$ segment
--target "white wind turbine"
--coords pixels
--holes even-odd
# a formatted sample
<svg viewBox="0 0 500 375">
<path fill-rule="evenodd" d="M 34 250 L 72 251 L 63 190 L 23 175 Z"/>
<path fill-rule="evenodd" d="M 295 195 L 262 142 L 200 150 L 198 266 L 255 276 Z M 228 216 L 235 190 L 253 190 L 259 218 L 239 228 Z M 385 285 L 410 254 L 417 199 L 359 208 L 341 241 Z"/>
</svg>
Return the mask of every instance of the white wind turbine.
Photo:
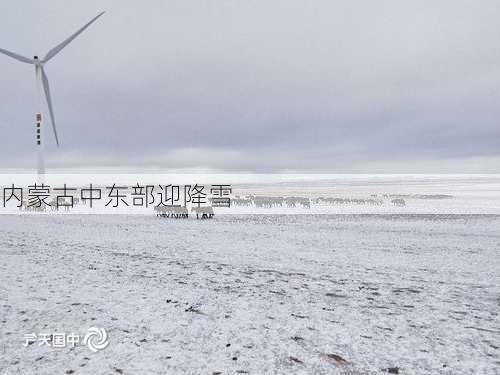
<svg viewBox="0 0 500 375">
<path fill-rule="evenodd" d="M 34 56 L 33 59 L 29 58 L 23 56 L 0 48 L 0 52 L 17 60 L 24 63 L 30 64 L 35 66 L 36 78 L 37 111 L 36 116 L 36 140 L 38 160 L 37 165 L 37 170 L 39 178 L 43 181 L 43 177 L 45 173 L 45 168 L 44 164 L 42 134 L 43 134 L 42 119 L 42 87 L 44 92 L 50 116 L 55 139 L 57 146 L 59 146 L 59 142 L 53 108 L 48 79 L 43 66 L 76 38 L 80 34 L 106 12 L 102 12 L 68 38 L 48 52 L 44 58 L 40 60 L 38 56 Z"/>
</svg>

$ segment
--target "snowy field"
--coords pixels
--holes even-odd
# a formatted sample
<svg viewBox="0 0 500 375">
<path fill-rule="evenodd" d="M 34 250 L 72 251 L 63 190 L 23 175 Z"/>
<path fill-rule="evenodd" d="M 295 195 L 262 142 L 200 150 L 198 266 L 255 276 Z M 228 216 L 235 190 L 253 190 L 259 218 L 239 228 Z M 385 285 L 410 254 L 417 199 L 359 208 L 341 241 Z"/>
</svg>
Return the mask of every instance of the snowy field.
<svg viewBox="0 0 500 375">
<path fill-rule="evenodd" d="M 161 219 L 151 216 L 8 216 L 0 216 L 0 374 L 391 374 L 500 374 L 500 216 L 363 215 L 219 216 L 210 221 Z M 92 325 L 108 330 L 110 345 L 96 354 L 84 346 L 56 348 L 34 344 L 25 347 L 25 335 L 34 332 L 83 332 Z"/>
</svg>

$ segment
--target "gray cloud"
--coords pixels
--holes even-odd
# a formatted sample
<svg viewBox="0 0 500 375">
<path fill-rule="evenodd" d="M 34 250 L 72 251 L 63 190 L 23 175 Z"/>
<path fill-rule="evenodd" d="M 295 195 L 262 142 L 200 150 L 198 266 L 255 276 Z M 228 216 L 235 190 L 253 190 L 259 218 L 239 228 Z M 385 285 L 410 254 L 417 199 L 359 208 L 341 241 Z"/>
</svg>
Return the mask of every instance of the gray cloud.
<svg viewBox="0 0 500 375">
<path fill-rule="evenodd" d="M 0 5 L 0 46 L 27 55 L 42 54 L 103 9 L 107 14 L 47 65 L 63 148 L 56 150 L 50 138 L 48 150 L 53 167 L 92 165 L 154 165 L 171 169 L 173 159 L 179 166 L 237 170 L 314 170 L 391 171 L 414 167 L 419 160 L 423 173 L 431 164 L 455 171 L 468 159 L 469 171 L 500 171 L 499 158 L 500 130 L 499 126 L 500 36 L 500 9 L 495 1 L 424 1 L 412 3 L 397 1 L 362 2 L 314 1 L 149 1 L 146 5 L 130 0 L 85 1 L 71 5 L 59 0 L 43 3 L 28 0 Z M 0 55 L 0 121 L 2 166 L 28 165 L 33 151 L 34 70 L 30 67 Z"/>
</svg>

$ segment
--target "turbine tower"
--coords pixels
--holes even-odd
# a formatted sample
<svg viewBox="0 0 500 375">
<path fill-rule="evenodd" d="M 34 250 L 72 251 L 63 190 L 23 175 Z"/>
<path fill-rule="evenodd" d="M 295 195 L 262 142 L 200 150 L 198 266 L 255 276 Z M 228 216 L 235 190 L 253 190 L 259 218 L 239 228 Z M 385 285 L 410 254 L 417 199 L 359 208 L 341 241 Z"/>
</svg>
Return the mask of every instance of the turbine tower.
<svg viewBox="0 0 500 375">
<path fill-rule="evenodd" d="M 37 170 L 39 182 L 43 182 L 45 171 L 44 154 L 43 156 L 44 142 L 43 133 L 44 129 L 43 124 L 42 107 L 42 96 L 45 95 L 47 105 L 54 135 L 57 146 L 59 147 L 59 140 L 58 136 L 50 91 L 49 81 L 44 69 L 45 64 L 55 56 L 69 44 L 79 35 L 106 12 L 102 12 L 95 17 L 71 36 L 50 50 L 42 60 L 36 55 L 32 59 L 0 48 L 0 53 L 7 55 L 21 62 L 35 66 L 37 106 L 35 134 L 36 134 L 37 164 Z"/>
</svg>

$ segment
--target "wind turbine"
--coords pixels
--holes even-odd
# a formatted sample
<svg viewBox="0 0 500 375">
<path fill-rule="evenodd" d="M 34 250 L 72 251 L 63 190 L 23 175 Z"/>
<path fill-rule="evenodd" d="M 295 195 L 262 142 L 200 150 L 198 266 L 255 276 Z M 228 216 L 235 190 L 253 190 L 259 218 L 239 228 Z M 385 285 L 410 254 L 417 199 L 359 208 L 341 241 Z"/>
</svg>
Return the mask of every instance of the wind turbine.
<svg viewBox="0 0 500 375">
<path fill-rule="evenodd" d="M 57 146 L 59 147 L 59 140 L 57 132 L 56 123 L 51 99 L 49 81 L 44 69 L 45 64 L 53 58 L 79 35 L 106 12 L 102 12 L 95 17 L 67 39 L 50 50 L 42 60 L 37 55 L 31 59 L 13 52 L 0 48 L 0 53 L 7 55 L 21 62 L 35 66 L 36 80 L 37 111 L 36 116 L 36 142 L 38 159 L 37 166 L 38 176 L 42 183 L 45 172 L 45 166 L 44 164 L 42 134 L 43 127 L 42 106 L 42 100 L 41 98 L 44 94 L 47 103 L 54 135 Z"/>
</svg>

